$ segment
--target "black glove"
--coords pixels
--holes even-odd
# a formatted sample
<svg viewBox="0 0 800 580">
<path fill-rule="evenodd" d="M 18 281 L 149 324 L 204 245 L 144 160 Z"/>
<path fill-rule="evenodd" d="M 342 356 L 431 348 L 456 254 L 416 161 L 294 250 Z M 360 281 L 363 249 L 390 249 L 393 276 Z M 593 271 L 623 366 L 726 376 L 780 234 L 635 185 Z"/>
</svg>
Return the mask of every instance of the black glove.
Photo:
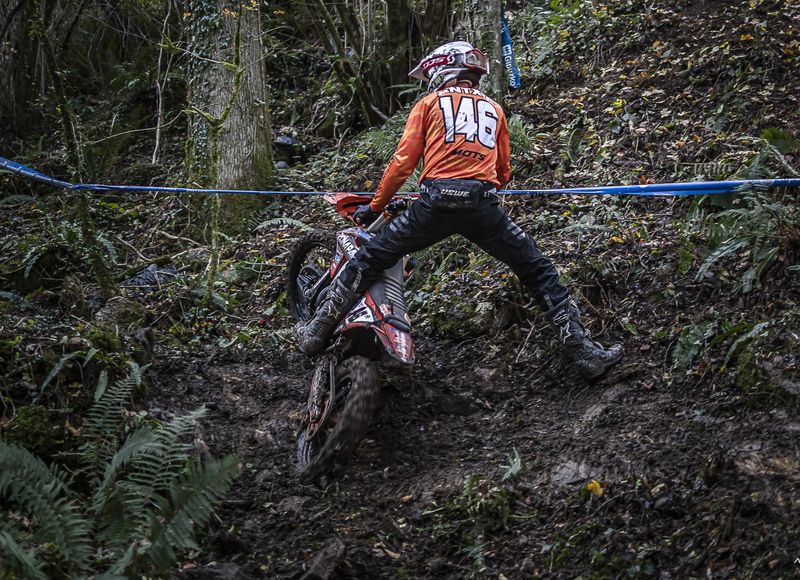
<svg viewBox="0 0 800 580">
<path fill-rule="evenodd" d="M 353 215 L 353 219 L 357 224 L 365 227 L 371 224 L 380 216 L 382 212 L 376 212 L 372 210 L 369 204 L 367 204 L 359 207 Z"/>
</svg>

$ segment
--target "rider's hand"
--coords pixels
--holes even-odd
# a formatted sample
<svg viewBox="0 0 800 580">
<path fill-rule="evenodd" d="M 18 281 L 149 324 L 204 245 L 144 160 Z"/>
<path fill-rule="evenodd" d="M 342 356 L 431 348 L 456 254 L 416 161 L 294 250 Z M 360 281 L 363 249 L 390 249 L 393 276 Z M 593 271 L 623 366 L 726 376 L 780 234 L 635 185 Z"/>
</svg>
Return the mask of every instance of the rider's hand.
<svg viewBox="0 0 800 580">
<path fill-rule="evenodd" d="M 359 225 L 364 226 L 368 226 L 374 222 L 381 214 L 381 212 L 376 212 L 372 210 L 369 204 L 367 204 L 359 207 L 353 215 L 354 221 Z"/>
</svg>

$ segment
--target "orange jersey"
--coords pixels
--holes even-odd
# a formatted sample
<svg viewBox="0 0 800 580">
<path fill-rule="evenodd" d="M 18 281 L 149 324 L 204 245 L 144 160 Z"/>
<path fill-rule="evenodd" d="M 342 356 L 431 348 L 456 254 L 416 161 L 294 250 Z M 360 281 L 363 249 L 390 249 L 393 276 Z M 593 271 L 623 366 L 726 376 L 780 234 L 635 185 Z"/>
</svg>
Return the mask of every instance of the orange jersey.
<svg viewBox="0 0 800 580">
<path fill-rule="evenodd" d="M 494 183 L 499 189 L 510 180 L 510 153 L 507 120 L 501 107 L 475 88 L 451 87 L 425 96 L 413 108 L 408 117 L 403 135 L 391 161 L 385 171 L 370 207 L 375 211 L 381 211 L 391 199 L 417 166 L 419 159 L 423 156 L 423 169 L 420 182 L 426 179 L 474 179 Z"/>
</svg>

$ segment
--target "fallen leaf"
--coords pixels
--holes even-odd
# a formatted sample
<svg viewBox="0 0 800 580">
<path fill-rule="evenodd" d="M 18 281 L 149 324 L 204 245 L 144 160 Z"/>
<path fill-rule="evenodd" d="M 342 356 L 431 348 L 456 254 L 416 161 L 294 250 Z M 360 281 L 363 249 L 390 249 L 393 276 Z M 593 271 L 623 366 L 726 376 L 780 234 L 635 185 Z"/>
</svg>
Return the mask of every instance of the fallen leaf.
<svg viewBox="0 0 800 580">
<path fill-rule="evenodd" d="M 595 497 L 600 497 L 604 494 L 603 486 L 596 480 L 594 479 L 586 485 L 586 490 L 590 493 Z"/>
</svg>

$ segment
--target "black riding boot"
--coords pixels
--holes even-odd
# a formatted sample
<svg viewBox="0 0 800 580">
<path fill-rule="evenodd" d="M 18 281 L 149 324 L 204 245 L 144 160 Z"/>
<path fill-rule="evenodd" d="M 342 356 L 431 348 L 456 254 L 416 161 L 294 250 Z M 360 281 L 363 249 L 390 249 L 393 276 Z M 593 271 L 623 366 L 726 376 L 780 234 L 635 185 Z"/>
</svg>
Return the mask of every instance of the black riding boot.
<svg viewBox="0 0 800 580">
<path fill-rule="evenodd" d="M 616 344 L 606 349 L 601 345 L 590 338 L 590 334 L 583 326 L 577 306 L 573 300 L 568 298 L 550 310 L 544 313 L 546 319 L 554 329 L 561 343 L 566 347 L 567 353 L 574 362 L 581 377 L 588 380 L 596 379 L 602 376 L 610 368 L 621 360 L 623 355 L 622 345 Z"/>
<path fill-rule="evenodd" d="M 344 286 L 337 280 L 332 287 L 316 311 L 312 319 L 306 322 L 298 322 L 293 329 L 301 351 L 308 355 L 316 355 L 323 351 L 330 339 L 335 329 L 343 318 L 356 302 L 358 298 L 358 294 Z"/>
</svg>

